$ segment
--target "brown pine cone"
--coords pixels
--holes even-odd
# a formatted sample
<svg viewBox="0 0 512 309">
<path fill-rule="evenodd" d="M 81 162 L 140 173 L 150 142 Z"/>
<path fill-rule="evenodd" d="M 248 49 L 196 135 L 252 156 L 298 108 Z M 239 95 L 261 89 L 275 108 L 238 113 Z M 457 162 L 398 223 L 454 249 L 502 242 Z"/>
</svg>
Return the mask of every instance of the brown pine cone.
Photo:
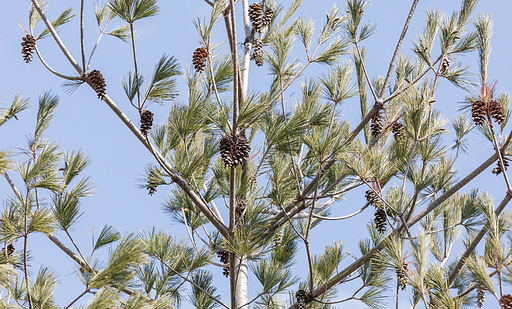
<svg viewBox="0 0 512 309">
<path fill-rule="evenodd" d="M 220 149 L 221 157 L 225 165 L 232 167 L 236 167 L 236 166 L 249 158 L 249 153 L 251 149 L 248 141 L 244 137 L 237 134 L 235 137 L 228 135 L 224 136 L 220 142 Z"/>
<path fill-rule="evenodd" d="M 22 51 L 23 59 L 24 59 L 26 63 L 30 63 L 33 57 L 33 53 L 35 49 L 36 44 L 36 40 L 35 39 L 32 35 L 28 34 L 24 37 L 22 37 L 23 42 L 21 43 L 22 47 Z"/>
<path fill-rule="evenodd" d="M 224 267 L 223 270 L 223 274 L 225 277 L 229 277 L 230 273 L 230 268 L 228 267 Z"/>
<path fill-rule="evenodd" d="M 219 258 L 221 263 L 226 264 L 230 263 L 229 262 L 229 252 L 228 252 L 224 250 L 219 250 L 218 252 L 217 250 L 217 255 Z"/>
<path fill-rule="evenodd" d="M 263 53 L 262 49 L 263 45 L 263 41 L 260 39 L 258 39 L 255 41 L 253 53 L 251 56 L 251 60 L 255 60 L 256 65 L 259 66 L 263 66 Z"/>
<path fill-rule="evenodd" d="M 397 142 L 405 137 L 405 129 L 403 124 L 398 122 L 395 122 L 392 127 L 392 131 L 394 135 L 394 138 Z"/>
<path fill-rule="evenodd" d="M 370 126 L 371 131 L 371 135 L 375 137 L 379 136 L 382 132 L 383 124 L 383 117 L 380 109 L 375 114 L 372 119 L 372 122 Z"/>
<path fill-rule="evenodd" d="M 449 59 L 447 58 L 443 58 L 443 59 L 440 65 L 441 66 L 440 71 L 441 74 L 444 74 L 448 69 L 450 65 Z"/>
<path fill-rule="evenodd" d="M 492 172 L 493 174 L 498 175 L 503 172 L 502 168 L 500 163 L 498 159 L 497 166 L 497 167 L 492 170 Z M 507 161 L 511 160 L 503 156 L 503 163 L 505 170 L 506 171 L 509 165 L 509 162 Z"/>
<path fill-rule="evenodd" d="M 240 198 L 236 198 L 236 206 L 235 213 L 238 218 L 243 217 L 245 210 L 247 206 L 246 199 L 242 197 L 238 197 Z"/>
<path fill-rule="evenodd" d="M 383 208 L 378 208 L 375 213 L 375 217 L 374 220 L 376 227 L 377 231 L 381 234 L 385 233 L 386 229 L 387 221 L 386 223 L 387 215 Z"/>
<path fill-rule="evenodd" d="M 509 294 L 505 294 L 507 295 L 503 295 L 500 300 L 500 304 L 502 309 L 512 309 L 512 296 Z"/>
<path fill-rule="evenodd" d="M 204 69 L 206 64 L 206 62 L 208 55 L 208 50 L 204 47 L 199 47 L 194 51 L 192 60 L 193 66 L 196 71 L 196 72 L 200 73 L 205 70 Z"/>
<path fill-rule="evenodd" d="M 488 105 L 485 101 L 477 100 L 479 101 L 474 102 L 472 106 L 472 116 L 474 121 L 476 125 L 483 125 L 486 120 Z"/>
<path fill-rule="evenodd" d="M 261 19 L 262 27 L 264 27 L 268 24 L 269 24 L 272 19 L 274 13 L 272 9 L 269 7 L 267 7 L 265 12 Z"/>
<path fill-rule="evenodd" d="M 369 203 L 374 206 L 378 203 L 380 199 L 379 198 L 377 194 L 372 190 L 367 190 L 365 193 L 365 197 L 368 203 Z"/>
<path fill-rule="evenodd" d="M 151 196 L 155 194 L 157 191 L 157 190 L 156 186 L 149 186 L 147 187 L 148 191 L 148 195 L 152 195 Z"/>
<path fill-rule="evenodd" d="M 491 100 L 491 101 L 489 104 L 489 112 L 492 118 L 500 125 L 502 124 L 505 119 L 503 111 L 503 109 L 500 103 L 495 100 Z"/>
<path fill-rule="evenodd" d="M 274 237 L 272 245 L 272 249 L 277 250 L 281 247 L 283 238 L 284 236 L 283 232 L 281 232 Z"/>
<path fill-rule="evenodd" d="M 142 134 L 146 136 L 150 131 L 152 127 L 153 121 L 153 113 L 148 110 L 143 110 L 140 116 L 141 118 L 140 123 L 141 121 L 140 129 Z"/>
<path fill-rule="evenodd" d="M 104 100 L 106 92 L 106 85 L 105 80 L 103 76 L 99 70 L 93 70 L 88 74 L 88 78 L 93 89 L 97 94 L 99 99 Z"/>
<path fill-rule="evenodd" d="M 259 32 L 263 26 L 262 21 L 262 8 L 260 3 L 254 3 L 249 6 L 249 16 L 251 23 L 252 21 L 252 26 L 255 32 Z"/>
<path fill-rule="evenodd" d="M 303 290 L 299 290 L 298 292 L 297 290 L 295 297 L 296 295 L 297 305 L 298 309 L 306 309 L 306 301 L 307 293 Z"/>
<path fill-rule="evenodd" d="M 480 308 L 484 305 L 485 301 L 485 297 L 486 291 L 480 287 L 478 287 L 477 290 L 477 306 Z"/>
<path fill-rule="evenodd" d="M 406 263 L 404 263 L 403 262 L 402 267 L 396 269 L 397 281 L 398 286 L 401 290 L 405 290 L 407 288 L 408 276 L 408 267 Z"/>
</svg>

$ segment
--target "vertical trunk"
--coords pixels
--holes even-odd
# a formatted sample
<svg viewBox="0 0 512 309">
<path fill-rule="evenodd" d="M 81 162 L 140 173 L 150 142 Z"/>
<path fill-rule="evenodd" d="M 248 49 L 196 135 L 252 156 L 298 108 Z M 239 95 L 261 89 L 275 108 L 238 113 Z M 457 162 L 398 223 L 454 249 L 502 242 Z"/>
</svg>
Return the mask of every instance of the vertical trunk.
<svg viewBox="0 0 512 309">
<path fill-rule="evenodd" d="M 245 38 L 244 43 L 243 63 L 242 65 L 241 90 L 242 100 L 246 100 L 248 89 L 248 83 L 250 59 L 250 54 L 252 47 L 251 29 L 252 28 L 248 13 L 249 7 L 248 0 L 242 0 L 242 6 L 244 29 Z M 249 301 L 248 278 L 248 262 L 246 257 L 241 257 L 237 262 L 238 275 L 236 285 L 236 300 L 237 308 L 242 309 L 247 309 L 249 305 L 245 305 Z M 244 179 L 247 175 L 245 170 L 243 175 Z M 244 164 L 243 169 L 247 168 L 246 164 Z"/>
<path fill-rule="evenodd" d="M 238 274 L 236 284 L 236 299 L 237 309 L 247 309 L 249 305 L 245 305 L 249 302 L 248 287 L 248 266 L 246 257 L 242 257 L 241 260 L 237 259 L 237 263 Z"/>
</svg>

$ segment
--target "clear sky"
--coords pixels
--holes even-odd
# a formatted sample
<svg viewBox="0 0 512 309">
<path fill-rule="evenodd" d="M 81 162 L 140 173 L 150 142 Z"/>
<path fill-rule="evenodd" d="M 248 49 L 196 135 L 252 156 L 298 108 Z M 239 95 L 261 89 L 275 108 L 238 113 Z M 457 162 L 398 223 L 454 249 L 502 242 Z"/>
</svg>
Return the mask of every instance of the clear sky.
<svg viewBox="0 0 512 309">
<path fill-rule="evenodd" d="M 26 145 L 27 137 L 34 129 L 38 93 L 51 90 L 62 98 L 55 119 L 46 134 L 47 139 L 59 141 L 63 149 L 81 149 L 91 158 L 92 163 L 85 173 L 91 176 L 97 192 L 83 203 L 84 217 L 73 234 L 83 251 L 90 252 L 92 230 L 97 235 L 105 223 L 115 226 L 121 233 L 134 232 L 153 226 L 160 227 L 179 237 L 185 237 L 184 230 L 164 215 L 161 209 L 162 198 L 170 192 L 165 188 L 159 188 L 155 196 L 148 196 L 146 189 L 139 189 L 137 180 L 147 162 L 153 161 L 151 155 L 102 101 L 97 100 L 96 95 L 89 87 L 83 86 L 70 96 L 66 94 L 61 86 L 63 81 L 46 70 L 37 58 L 30 65 L 24 62 L 21 55 L 21 39 L 24 35 L 17 22 L 28 27 L 29 0 L 5 0 L 0 5 L 0 101 L 9 104 L 17 92 L 31 99 L 32 108 L 20 114 L 19 121 L 11 121 L 0 128 L 0 150 L 7 149 L 14 151 Z M 137 49 L 141 74 L 147 76 L 163 52 L 175 56 L 183 69 L 190 66 L 193 51 L 199 46 L 199 37 L 191 20 L 210 16 L 210 6 L 201 0 L 159 0 L 160 15 L 136 24 Z M 367 47 L 367 65 L 370 76 L 385 75 L 391 56 L 412 1 L 398 0 L 375 0 L 366 10 L 364 20 L 377 24 L 377 33 L 362 44 Z M 512 35 L 510 31 L 511 1 L 495 0 L 481 0 L 476 10 L 492 13 L 494 22 L 493 49 L 489 69 L 489 79 L 498 81 L 497 90 L 512 91 L 512 62 L 510 58 Z M 119 78 L 133 69 L 130 46 L 113 37 L 103 37 L 92 61 L 92 69 L 100 69 L 106 80 L 108 94 L 138 126 L 138 112 L 131 107 L 124 94 Z M 32 272 L 36 273 L 39 264 L 50 265 L 60 273 L 61 284 L 56 290 L 58 303 L 64 306 L 82 291 L 81 284 L 75 281 L 73 262 L 43 236 L 30 236 L 29 243 L 33 250 Z M 355 241 L 366 234 L 366 230 L 358 228 L 374 216 L 369 212 L 358 219 L 325 224 L 312 234 L 318 242 L 314 253 L 321 253 L 326 242 L 321 237 L 327 233 L 335 235 L 345 243 L 347 249 L 359 254 Z M 410 41 L 423 29 L 426 8 L 437 7 L 449 14 L 458 9 L 459 0 L 420 1 L 402 51 L 412 56 Z M 459 161 L 459 179 L 493 152 L 492 148 L 479 134 L 471 133 L 470 153 Z M 74 71 L 50 37 L 36 42 L 46 61 L 55 69 L 64 74 L 73 75 Z M 451 114 L 458 109 L 465 93 L 443 80 L 437 93 L 437 107 Z M 330 12 L 333 2 L 324 0 L 307 0 L 298 11 L 319 22 L 317 28 L 324 22 L 326 12 Z M 76 60 L 80 59 L 78 18 L 60 28 L 60 35 Z M 333 215 L 344 215 L 359 209 L 363 202 L 364 188 L 350 194 L 333 208 Z M 495 200 L 501 199 L 505 192 L 505 186 L 489 172 L 467 187 L 479 187 L 495 194 Z M 86 0 L 85 43 L 89 53 L 99 34 L 92 10 L 93 2 Z M 268 68 L 251 65 L 250 89 L 262 91 L 271 83 Z M 49 17 L 53 20 L 65 7 L 72 6 L 78 15 L 80 1 L 49 0 Z M 342 105 L 341 117 L 348 117 L 352 125 L 358 123 L 358 100 L 351 100 Z M 170 104 L 164 107 L 153 105 L 149 108 L 155 113 L 155 122 L 162 122 L 166 120 Z M 224 27 L 219 22 L 213 38 L 215 44 L 220 43 L 227 49 Z M 473 53 L 451 61 L 472 62 L 472 72 L 477 73 L 476 64 L 477 54 Z M 221 269 L 215 271 L 219 288 L 226 300 L 227 295 L 221 285 L 228 286 L 228 280 L 220 276 Z M 305 72 L 305 76 L 313 76 L 327 71 L 328 67 L 317 65 Z M 180 101 L 186 101 L 186 85 L 183 76 L 179 77 Z M 11 193 L 7 183 L 0 179 L 0 199 Z M 361 303 L 351 302 L 339 308 L 365 308 Z M 350 295 L 351 290 L 344 287 L 339 290 L 339 296 Z M 239 23 L 238 42 L 243 42 L 242 30 Z M 297 44 L 297 57 L 303 57 L 301 46 Z M 491 300 L 485 308 L 497 307 L 496 302 Z M 258 287 L 253 281 L 249 287 L 253 293 Z M 356 226 L 361 233 L 355 237 L 353 231 Z M 287 8 L 291 0 L 280 2 Z M 305 257 L 304 251 L 299 251 L 299 259 Z M 404 298 L 403 308 L 407 308 L 408 300 Z M 237 20 L 241 22 L 240 5 Z M 293 96 L 293 88 L 285 94 Z M 42 22 L 35 31 L 42 31 Z M 337 2 L 338 6 L 345 6 L 344 2 Z M 439 51 L 439 47 L 434 47 L 434 54 Z M 511 292 L 508 285 L 504 293 Z M 298 270 L 304 276 L 306 271 Z"/>
</svg>

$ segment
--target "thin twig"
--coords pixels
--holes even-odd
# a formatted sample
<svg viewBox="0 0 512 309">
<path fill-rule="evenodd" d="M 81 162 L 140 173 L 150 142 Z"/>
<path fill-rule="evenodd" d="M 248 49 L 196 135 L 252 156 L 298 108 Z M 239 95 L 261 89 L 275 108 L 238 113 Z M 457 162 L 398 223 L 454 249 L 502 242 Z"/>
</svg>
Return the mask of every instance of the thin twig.
<svg viewBox="0 0 512 309">
<path fill-rule="evenodd" d="M 87 67 L 86 71 L 88 71 L 90 67 L 91 61 L 96 49 L 99 44 L 100 41 L 105 33 L 107 27 L 110 21 L 108 18 L 103 29 L 102 30 L 99 26 L 100 34 L 92 50 L 88 60 Z"/>
<path fill-rule="evenodd" d="M 353 217 L 362 212 L 371 204 L 367 203 L 362 207 L 362 208 L 355 212 L 351 214 L 345 216 L 339 217 L 327 217 L 321 216 L 314 214 L 313 216 L 316 218 L 323 220 L 344 220 Z"/>
<path fill-rule="evenodd" d="M 82 260 L 86 262 L 87 266 L 92 269 L 85 258 L 82 254 L 78 247 L 69 233 L 68 230 L 64 230 L 64 231 L 77 251 L 79 254 Z"/>
<path fill-rule="evenodd" d="M 142 110 L 140 94 L 140 85 L 139 81 L 138 68 L 136 54 L 136 50 L 135 46 L 134 37 L 133 23 L 129 23 L 130 27 L 131 37 L 134 66 L 136 85 L 137 90 L 138 108 L 139 112 L 143 111 Z"/>
<path fill-rule="evenodd" d="M 306 231 L 304 238 L 304 241 L 306 249 L 308 261 L 309 271 L 310 280 L 309 281 L 309 294 L 313 293 L 314 286 L 313 275 L 314 277 L 313 271 L 312 258 L 309 245 L 309 237 L 313 216 L 316 202 L 316 198 L 318 194 L 318 191 L 319 183 L 317 183 L 314 193 L 311 208 L 308 219 Z M 318 171 L 319 173 L 322 168 L 322 162 L 320 160 L 319 164 Z"/>
<path fill-rule="evenodd" d="M 90 288 L 87 288 L 86 290 L 77 297 L 67 306 L 64 308 L 66 309 L 70 308 L 75 302 L 79 300 L 79 299 L 90 291 Z"/>
<path fill-rule="evenodd" d="M 357 40 L 354 40 L 355 47 L 359 57 L 359 59 L 361 62 L 362 68 L 368 85 L 370 89 L 372 94 L 375 101 L 377 100 L 377 96 L 372 86 L 372 84 L 369 78 L 365 64 L 362 54 L 360 50 L 359 45 Z"/>
<path fill-rule="evenodd" d="M 197 247 L 196 243 L 193 237 L 193 236 L 190 231 L 185 214 L 184 209 L 185 208 L 181 207 L 181 211 L 184 221 L 187 233 L 197 253 L 199 253 L 199 251 Z"/>
<path fill-rule="evenodd" d="M 82 77 L 78 76 L 68 76 L 60 73 L 51 68 L 45 61 L 42 56 L 36 44 L 35 49 L 36 53 L 41 62 L 45 67 L 45 68 L 53 74 L 61 78 L 68 80 L 82 80 Z"/>
<path fill-rule="evenodd" d="M 84 0 L 81 0 L 80 17 L 80 36 L 81 46 L 82 66 L 84 75 L 86 73 L 87 73 L 86 69 L 85 54 L 84 33 L 84 21 L 83 17 L 84 13 Z"/>
<path fill-rule="evenodd" d="M 389 66 L 388 71 L 384 80 L 383 86 L 380 93 L 379 97 L 382 101 L 384 99 L 385 93 L 391 79 L 391 76 L 393 72 L 400 49 L 406 34 L 414 13 L 419 0 L 414 0 L 413 2 L 405 23 L 402 32 L 398 41 L 393 55 Z"/>
</svg>

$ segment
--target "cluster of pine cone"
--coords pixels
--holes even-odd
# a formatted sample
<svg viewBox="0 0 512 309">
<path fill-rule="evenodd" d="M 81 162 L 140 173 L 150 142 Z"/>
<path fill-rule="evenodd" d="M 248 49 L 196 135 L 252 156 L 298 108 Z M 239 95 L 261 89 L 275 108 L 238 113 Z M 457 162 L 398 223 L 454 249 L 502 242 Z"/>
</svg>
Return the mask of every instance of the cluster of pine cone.
<svg viewBox="0 0 512 309">
<path fill-rule="evenodd" d="M 476 125 L 482 125 L 488 120 L 490 124 L 492 117 L 500 126 L 505 119 L 503 112 L 503 109 L 500 103 L 495 100 L 489 100 L 491 101 L 483 100 L 479 100 L 474 102 L 472 106 L 472 116 L 474 121 Z"/>
<path fill-rule="evenodd" d="M 248 140 L 244 137 L 237 134 L 235 136 L 229 135 L 225 135 L 220 142 L 220 151 L 221 157 L 223 161 L 226 166 L 235 167 L 241 163 L 249 158 L 249 153 L 251 149 Z"/>
<path fill-rule="evenodd" d="M 105 80 L 103 76 L 99 70 L 93 70 L 88 74 L 88 78 L 92 87 L 97 94 L 99 99 L 104 100 L 106 92 L 106 85 Z"/>
<path fill-rule="evenodd" d="M 503 295 L 500 300 L 500 304 L 502 309 L 512 309 L 512 296 L 509 294 L 505 294 L 507 295 Z"/>
<path fill-rule="evenodd" d="M 227 251 L 223 250 L 219 250 L 217 253 L 218 257 L 220 258 L 220 262 L 224 264 L 228 264 L 228 266 L 223 268 L 223 274 L 226 278 L 227 277 L 230 275 L 229 262 L 229 254 Z"/>
<path fill-rule="evenodd" d="M 268 24 L 271 20 L 273 16 L 274 13 L 272 9 L 268 7 L 267 6 L 265 12 L 263 15 L 261 3 L 254 3 L 249 6 L 249 17 L 252 24 L 252 26 L 255 32 L 260 32 L 262 28 Z"/>
<path fill-rule="evenodd" d="M 28 34 L 24 37 L 22 37 L 23 42 L 21 43 L 22 47 L 22 54 L 24 59 L 26 63 L 30 63 L 33 57 L 33 53 L 35 49 L 36 44 L 36 40 L 35 39 L 32 35 Z"/>
<path fill-rule="evenodd" d="M 401 290 L 405 290 L 407 286 L 408 274 L 408 267 L 406 263 L 403 263 L 401 267 L 396 269 L 397 280 L 397 284 L 398 286 Z"/>
<path fill-rule="evenodd" d="M 206 62 L 208 55 L 208 51 L 206 47 L 199 47 L 194 51 L 193 56 L 192 62 L 193 66 L 196 71 L 196 72 L 200 73 L 204 70 Z"/>
<path fill-rule="evenodd" d="M 397 142 L 398 141 L 402 140 L 405 136 L 405 129 L 403 124 L 398 122 L 395 122 L 392 127 L 392 133 L 394 134 L 394 138 Z"/>
</svg>

